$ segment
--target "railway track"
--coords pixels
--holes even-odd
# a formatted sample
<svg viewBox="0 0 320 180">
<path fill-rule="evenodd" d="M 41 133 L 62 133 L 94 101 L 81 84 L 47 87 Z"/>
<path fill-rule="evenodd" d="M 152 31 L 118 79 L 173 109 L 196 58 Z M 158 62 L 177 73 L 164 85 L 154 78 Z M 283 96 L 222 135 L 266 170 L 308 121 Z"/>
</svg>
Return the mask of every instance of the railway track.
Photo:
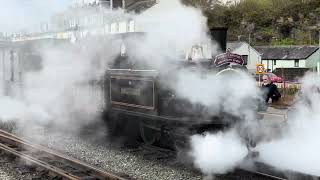
<svg viewBox="0 0 320 180">
<path fill-rule="evenodd" d="M 282 170 L 282 171 L 275 168 L 266 164 L 259 162 L 255 162 L 254 165 L 254 169 L 237 168 L 234 172 L 226 174 L 224 174 L 216 176 L 215 180 L 320 180 L 320 177 L 310 175 L 298 172 L 286 170 Z M 154 146 L 147 145 L 142 148 L 145 152 L 147 156 L 151 154 L 155 155 L 154 158 L 159 160 L 160 159 L 164 159 L 168 158 L 169 159 L 173 157 L 174 151 Z M 256 154 L 252 156 L 256 156 L 259 154 Z M 160 152 L 161 153 L 156 153 L 156 152 Z"/>
<path fill-rule="evenodd" d="M 218 180 L 319 180 L 315 177 L 295 172 L 291 172 L 287 171 L 285 172 L 281 172 L 265 164 L 261 163 L 255 163 L 255 170 L 251 169 L 237 168 L 233 172 L 226 174 L 217 175 L 211 179 Z M 151 160 L 169 160 L 174 158 L 175 151 L 150 145 L 141 145 L 140 148 L 132 149 L 128 152 L 136 152 L 141 151 L 144 157 L 145 158 Z M 201 173 L 197 170 L 192 168 L 189 170 L 197 171 L 197 173 Z"/>
<path fill-rule="evenodd" d="M 125 175 L 117 175 L 109 173 L 86 164 L 77 160 L 58 153 L 39 145 L 31 144 L 24 140 L 14 135 L 0 129 L 0 152 L 13 155 L 14 157 L 18 157 L 19 162 L 26 162 L 27 165 L 33 167 L 39 171 L 44 175 L 42 179 L 92 179 L 105 179 L 116 180 L 133 179 Z M 255 170 L 245 169 L 237 169 L 231 173 L 215 176 L 215 180 L 292 180 L 317 180 L 320 178 L 298 173 L 277 171 L 269 166 L 261 163 L 255 163 Z M 144 158 L 154 161 L 155 160 L 167 162 L 174 158 L 174 151 L 169 150 L 153 146 L 141 146 L 141 148 L 128 150 L 128 152 L 134 153 L 142 153 Z"/>
<path fill-rule="evenodd" d="M 215 176 L 214 180 L 320 180 L 320 178 L 313 176 L 297 172 L 289 171 L 282 171 L 275 168 L 266 164 L 258 162 L 255 162 L 251 168 L 238 168 L 233 172 L 227 174 L 223 174 Z M 132 154 L 138 155 L 142 155 L 144 159 L 152 161 L 160 161 L 171 166 L 177 167 L 181 166 L 185 166 L 187 164 L 188 169 L 197 173 L 201 174 L 200 171 L 188 166 L 188 165 L 192 166 L 188 160 L 185 162 L 180 162 L 184 157 L 188 156 L 186 152 L 183 152 L 178 161 L 175 160 L 178 152 L 174 150 L 153 145 L 147 145 L 141 142 L 135 147 L 129 147 L 125 146 L 121 147 L 121 151 L 125 151 Z M 259 156 L 259 153 L 251 152 L 253 153 L 247 156 L 250 160 L 255 159 Z M 86 134 L 93 133 L 87 131 Z"/>
<path fill-rule="evenodd" d="M 55 179 L 86 180 L 93 180 L 91 179 L 100 180 L 126 180 L 131 178 L 125 175 L 121 176 L 110 173 L 97 168 L 87 164 L 80 161 L 66 156 L 39 145 L 35 145 L 28 142 L 14 135 L 0 129 L 0 151 L 3 153 L 12 155 L 20 160 L 19 162 L 23 162 L 27 165 L 31 167 L 35 167 L 39 170 L 44 172 L 45 179 L 49 179 L 51 178 Z"/>
<path fill-rule="evenodd" d="M 254 164 L 256 171 L 255 169 L 254 173 L 263 175 L 267 176 L 271 176 L 275 179 L 284 180 L 320 180 L 320 177 L 311 175 L 289 170 L 279 170 L 266 164 L 259 162 L 255 162 Z"/>
</svg>

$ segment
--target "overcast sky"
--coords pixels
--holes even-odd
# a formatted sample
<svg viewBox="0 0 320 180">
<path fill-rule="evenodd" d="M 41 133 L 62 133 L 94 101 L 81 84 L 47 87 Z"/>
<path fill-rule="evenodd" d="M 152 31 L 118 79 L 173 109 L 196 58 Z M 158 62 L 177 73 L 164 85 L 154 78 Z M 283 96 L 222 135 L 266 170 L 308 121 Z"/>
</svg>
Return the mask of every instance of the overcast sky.
<svg viewBox="0 0 320 180">
<path fill-rule="evenodd" d="M 31 28 L 39 30 L 40 28 L 40 24 L 44 22 L 48 22 L 50 17 L 55 13 L 60 12 L 64 10 L 72 4 L 78 2 L 91 2 L 96 0 L 0 0 L 0 33 L 6 33 L 10 34 L 21 31 L 25 29 L 29 29 Z M 225 2 L 230 0 L 220 0 Z M 236 1 L 232 0 L 230 1 Z"/>
<path fill-rule="evenodd" d="M 0 8 L 0 32 L 12 32 L 19 31 L 26 28 L 31 26 L 35 27 L 36 26 L 40 26 L 40 22 L 47 22 L 50 16 L 55 13 L 64 10 L 71 4 L 72 0 L 0 0 L 1 5 Z"/>
</svg>

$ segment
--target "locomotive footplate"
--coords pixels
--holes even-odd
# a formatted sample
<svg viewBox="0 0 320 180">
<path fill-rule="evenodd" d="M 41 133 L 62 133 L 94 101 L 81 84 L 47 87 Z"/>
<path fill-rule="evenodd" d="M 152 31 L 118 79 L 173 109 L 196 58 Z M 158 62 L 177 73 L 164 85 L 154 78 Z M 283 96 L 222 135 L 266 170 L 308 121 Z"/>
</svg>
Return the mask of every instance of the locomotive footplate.
<svg viewBox="0 0 320 180">
<path fill-rule="evenodd" d="M 138 112 L 134 111 L 130 111 L 123 109 L 116 108 L 112 108 L 111 114 L 116 114 L 111 117 L 116 118 L 117 115 L 126 116 L 126 122 L 133 121 L 139 122 L 139 133 L 143 142 L 150 145 L 162 141 L 171 146 L 178 143 L 180 144 L 185 144 L 188 138 L 192 135 L 197 134 L 201 134 L 207 132 L 215 132 L 223 130 L 228 127 L 228 125 L 214 119 L 206 120 L 200 120 L 196 118 L 185 117 L 181 118 L 172 117 L 166 116 L 160 116 L 152 114 Z M 122 117 L 118 119 L 123 119 Z M 179 145 L 184 146 L 186 145 Z"/>
</svg>

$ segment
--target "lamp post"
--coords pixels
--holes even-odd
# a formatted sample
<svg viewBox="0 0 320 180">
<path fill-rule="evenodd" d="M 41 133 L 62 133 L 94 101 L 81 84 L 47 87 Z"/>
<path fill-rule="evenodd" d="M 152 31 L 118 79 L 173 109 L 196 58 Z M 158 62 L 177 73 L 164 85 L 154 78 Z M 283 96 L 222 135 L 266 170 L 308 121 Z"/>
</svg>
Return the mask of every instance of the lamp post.
<svg viewBox="0 0 320 180">
<path fill-rule="evenodd" d="M 10 52 L 10 59 L 11 73 L 10 81 L 13 82 L 14 82 L 15 77 L 14 76 L 14 52 L 12 49 Z"/>
<path fill-rule="evenodd" d="M 249 33 L 249 39 L 248 52 L 248 56 L 247 63 L 250 63 L 251 55 L 251 51 L 250 53 L 251 49 L 251 33 Z"/>
<path fill-rule="evenodd" d="M 319 56 L 318 55 L 317 69 L 317 73 L 319 77 L 320 73 L 320 29 L 319 27 L 319 32 L 318 36 L 319 36 L 318 48 L 318 52 Z"/>
<path fill-rule="evenodd" d="M 3 73 L 2 71 L 3 75 L 2 73 L 3 78 L 2 76 L 3 80 L 3 93 L 5 93 L 6 82 L 6 78 L 5 75 L 6 77 L 5 70 L 5 51 L 6 50 L 2 49 L 2 69 Z"/>
</svg>

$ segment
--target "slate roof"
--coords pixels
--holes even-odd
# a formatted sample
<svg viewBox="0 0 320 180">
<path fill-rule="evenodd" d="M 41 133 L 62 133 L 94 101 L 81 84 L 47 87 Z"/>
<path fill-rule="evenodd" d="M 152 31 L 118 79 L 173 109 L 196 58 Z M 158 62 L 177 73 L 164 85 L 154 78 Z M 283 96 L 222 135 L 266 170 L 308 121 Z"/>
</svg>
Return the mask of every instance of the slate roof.
<svg viewBox="0 0 320 180">
<path fill-rule="evenodd" d="M 126 10 L 130 11 L 141 12 L 155 5 L 156 3 L 157 5 L 157 1 L 155 0 L 127 0 L 126 3 L 127 3 L 126 6 Z"/>
<path fill-rule="evenodd" d="M 242 47 L 240 46 L 244 43 L 240 41 L 236 41 L 234 42 L 227 42 L 227 48 L 230 48 L 232 52 L 234 50 L 235 50 L 240 47 Z"/>
<path fill-rule="evenodd" d="M 255 46 L 257 47 L 253 47 L 261 54 L 262 54 L 262 59 L 265 60 L 293 60 L 306 59 L 314 53 L 320 48 L 316 46 L 290 46 L 292 47 L 286 46 Z"/>
</svg>

